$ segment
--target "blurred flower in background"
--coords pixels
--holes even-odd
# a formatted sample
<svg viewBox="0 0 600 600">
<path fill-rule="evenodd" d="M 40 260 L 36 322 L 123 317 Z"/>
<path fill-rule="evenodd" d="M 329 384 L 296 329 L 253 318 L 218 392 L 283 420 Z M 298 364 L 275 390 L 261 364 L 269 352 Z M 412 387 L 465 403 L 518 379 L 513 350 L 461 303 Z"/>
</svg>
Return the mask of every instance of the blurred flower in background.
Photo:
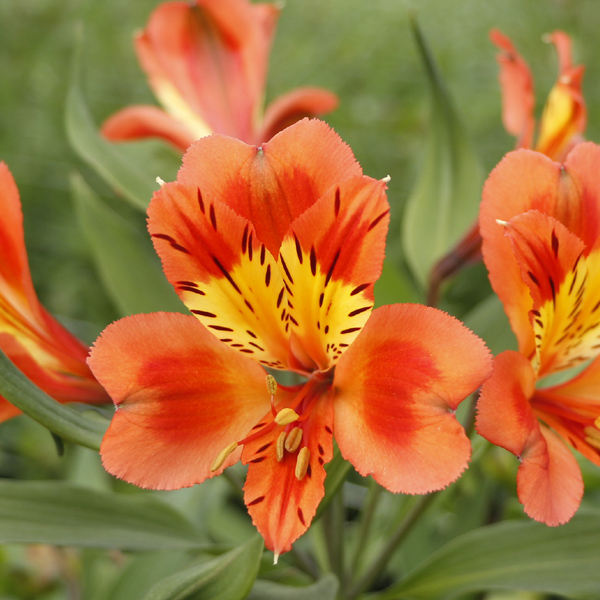
<svg viewBox="0 0 600 600">
<path fill-rule="evenodd" d="M 2 259 L 0 263 L 0 348 L 26 376 L 48 394 L 60 402 L 104 403 L 108 401 L 107 395 L 95 379 L 86 364 L 88 349 L 47 312 L 39 301 L 32 285 L 24 239 L 21 206 L 19 195 L 15 182 L 6 164 L 1 161 L 0 168 L 0 252 Z M 18 409 L 0 397 L 0 422 L 21 413 Z"/>
<path fill-rule="evenodd" d="M 215 132 L 231 136 L 251 144 L 259 144 L 266 141 L 279 131 L 305 116 L 318 116 L 334 110 L 338 103 L 336 95 L 323 89 L 304 87 L 278 97 L 263 111 L 268 59 L 280 9 L 273 4 L 261 3 L 253 4 L 245 0 L 197 0 L 193 2 L 171 2 L 160 5 L 152 14 L 145 30 L 136 36 L 135 44 L 140 63 L 147 75 L 151 86 L 163 109 L 152 106 L 131 106 L 115 114 L 104 123 L 102 132 L 110 140 L 117 141 L 156 137 L 164 139 L 183 151 L 195 140 Z"/>
</svg>

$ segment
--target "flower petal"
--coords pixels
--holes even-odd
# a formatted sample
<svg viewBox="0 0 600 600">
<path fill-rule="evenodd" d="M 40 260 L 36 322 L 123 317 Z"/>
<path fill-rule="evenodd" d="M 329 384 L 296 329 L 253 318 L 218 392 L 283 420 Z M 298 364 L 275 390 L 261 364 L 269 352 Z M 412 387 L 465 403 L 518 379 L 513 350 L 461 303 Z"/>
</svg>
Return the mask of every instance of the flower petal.
<svg viewBox="0 0 600 600">
<path fill-rule="evenodd" d="M 198 137 L 184 124 L 157 107 L 140 105 L 128 107 L 114 114 L 103 123 L 102 134 L 111 141 L 120 141 L 133 140 L 151 137 L 155 137 L 164 139 L 183 151 Z"/>
<path fill-rule="evenodd" d="M 259 238 L 273 256 L 277 258 L 282 241 L 292 222 L 334 186 L 353 176 L 362 176 L 362 171 L 351 150 L 327 124 L 316 120 L 303 120 L 281 132 L 260 148 L 248 146 L 236 140 L 216 135 L 200 140 L 191 146 L 185 156 L 177 178 L 179 182 L 200 187 L 205 195 L 224 202 L 253 225 Z"/>
<path fill-rule="evenodd" d="M 540 435 L 523 456 L 517 475 L 517 493 L 526 513 L 532 518 L 551 526 L 556 526 L 568 522 L 578 509 L 583 495 L 584 488 L 580 470 L 576 460 L 561 438 L 546 427 L 542 426 L 538 430 Z"/>
<path fill-rule="evenodd" d="M 153 13 L 146 29 L 135 41 L 141 63 L 157 96 L 171 115 L 195 131 L 194 118 L 205 123 L 208 129 L 254 143 L 255 120 L 263 97 L 269 51 L 279 10 L 273 5 L 254 5 L 246 0 L 198 0 L 194 3 L 170 2 L 160 5 Z"/>
<path fill-rule="evenodd" d="M 270 367 L 284 368 L 287 364 L 289 344 L 285 318 L 280 314 L 286 291 L 276 262 L 258 238 L 252 225 L 216 198 L 197 188 L 176 183 L 165 184 L 155 195 L 148 210 L 150 232 L 167 277 L 189 309 L 214 335 L 240 352 Z"/>
<path fill-rule="evenodd" d="M 529 289 L 522 277 L 509 240 L 496 220 L 509 221 L 517 215 L 533 209 L 556 219 L 583 241 L 589 252 L 600 244 L 600 183 L 594 174 L 600 161 L 600 147 L 590 143 L 583 143 L 576 146 L 568 156 L 564 165 L 552 162 L 542 154 L 524 150 L 509 153 L 492 172 L 484 187 L 480 213 L 480 222 L 483 241 L 482 250 L 492 286 L 503 304 L 519 342 L 520 351 L 527 356 L 532 354 L 535 347 L 533 334 L 528 315 L 531 305 Z"/>
<path fill-rule="evenodd" d="M 106 394 L 94 379 L 86 363 L 88 349 L 47 312 L 37 298 L 31 279 L 24 239 L 20 198 L 15 182 L 6 165 L 0 162 L 0 250 L 2 258 L 0 262 L 0 347 L 7 355 L 33 382 L 59 402 L 108 402 Z M 14 410 L 6 408 L 1 413 L 0 420 L 15 415 Z"/>
<path fill-rule="evenodd" d="M 470 455 L 470 443 L 462 427 L 456 420 L 454 411 L 461 401 L 481 384 L 490 373 L 490 354 L 482 341 L 451 316 L 429 307 L 408 304 L 381 307 L 373 312 L 369 321 L 352 345 L 340 359 L 335 371 L 334 432 L 342 454 L 363 475 L 371 474 L 382 485 L 393 492 L 424 493 L 443 488 L 456 479 L 466 466 Z"/>
<path fill-rule="evenodd" d="M 229 445 L 242 439 L 268 409 L 269 401 L 263 369 L 218 341 L 195 318 L 173 313 L 157 313 L 128 317 L 110 325 L 95 343 L 89 362 L 91 369 L 113 398 L 117 409 L 101 446 L 102 462 L 109 473 L 142 487 L 160 489 L 172 489 L 191 486 L 217 474 L 240 458 L 241 450 L 235 450 L 218 470 L 211 472 L 211 465 L 220 452 Z"/>
<path fill-rule="evenodd" d="M 499 77 L 502 94 L 502 102 L 503 108 L 502 113 L 503 123 L 507 132 L 517 137 L 517 146 L 527 148 L 532 146 L 535 123 L 533 112 L 534 111 L 535 101 L 532 76 L 527 64 L 515 48 L 510 39 L 503 35 L 500 31 L 493 29 L 490 33 L 490 39 L 502 52 L 496 57 L 500 67 L 500 73 Z"/>
<path fill-rule="evenodd" d="M 305 117 L 318 117 L 336 109 L 339 103 L 338 97 L 331 92 L 320 88 L 308 87 L 302 87 L 294 90 L 278 97 L 269 104 L 266 110 L 262 126 L 262 131 L 257 142 L 267 141 L 282 130 Z"/>
<path fill-rule="evenodd" d="M 560 68 L 558 80 L 549 95 L 540 122 L 540 129 L 536 149 L 552 158 L 561 160 L 573 144 L 578 142 L 577 136 L 585 130 L 587 117 L 585 103 L 582 92 L 582 81 L 584 70 L 584 66 L 573 66 L 571 58 L 571 38 L 563 32 L 557 31 L 549 35 L 549 40 L 555 44 L 559 58 Z"/>
<path fill-rule="evenodd" d="M 389 205 L 385 196 L 386 183 L 363 176 L 350 179 L 330 191 L 293 223 L 282 244 L 279 260 L 289 294 L 288 310 L 293 338 L 292 349 L 299 360 L 307 369 L 328 370 L 354 340 L 369 317 L 373 304 L 373 285 L 380 275 L 384 256 L 389 217 Z"/>
<path fill-rule="evenodd" d="M 281 427 L 244 446 L 242 461 L 249 464 L 245 487 L 245 501 L 254 524 L 265 540 L 266 546 L 274 552 L 276 559 L 280 554 L 290 550 L 293 542 L 307 530 L 324 495 L 325 465 L 331 460 L 333 452 L 333 415 L 331 395 L 318 389 L 302 390 L 301 394 L 314 393 L 322 396 L 315 399 L 315 405 L 308 419 L 302 423 L 303 433 L 301 447 L 291 452 L 285 451 L 282 460 L 278 462 L 275 447 L 277 439 L 281 434 Z M 298 480 L 297 471 L 299 456 L 308 452 L 308 462 L 304 475 Z M 292 429 L 296 424 L 290 424 L 287 429 Z M 277 407 L 290 404 L 284 402 Z M 310 388 L 314 383 L 304 386 Z"/>
</svg>

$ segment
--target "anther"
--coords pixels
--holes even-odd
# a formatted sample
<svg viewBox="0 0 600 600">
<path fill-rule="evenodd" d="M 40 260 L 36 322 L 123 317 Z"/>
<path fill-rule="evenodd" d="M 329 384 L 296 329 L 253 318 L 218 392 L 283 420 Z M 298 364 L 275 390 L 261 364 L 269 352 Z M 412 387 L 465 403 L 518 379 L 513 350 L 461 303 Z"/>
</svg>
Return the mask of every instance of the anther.
<svg viewBox="0 0 600 600">
<path fill-rule="evenodd" d="M 299 416 L 293 409 L 289 408 L 284 408 L 278 412 L 273 421 L 278 425 L 287 425 L 294 422 L 294 421 L 298 420 Z"/>
<path fill-rule="evenodd" d="M 586 435 L 585 440 L 588 444 L 597 449 L 600 450 L 600 431 L 595 427 L 591 427 L 589 426 L 584 428 L 584 432 Z M 595 426 L 600 420 L 600 418 L 596 419 Z"/>
<path fill-rule="evenodd" d="M 285 449 L 291 453 L 295 452 L 298 448 L 302 440 L 303 434 L 303 430 L 298 427 L 294 427 L 289 433 L 285 441 Z"/>
<path fill-rule="evenodd" d="M 218 455 L 213 462 L 211 466 L 211 472 L 218 470 L 224 463 L 230 454 L 238 447 L 238 443 L 234 442 L 222 450 Z"/>
<path fill-rule="evenodd" d="M 306 447 L 304 447 L 299 451 L 296 463 L 295 472 L 295 476 L 299 481 L 303 479 L 306 474 L 309 465 L 310 453 L 309 449 Z"/>
<path fill-rule="evenodd" d="M 278 462 L 281 462 L 284 456 L 284 446 L 286 439 L 287 434 L 284 430 L 279 436 L 276 443 L 276 457 Z"/>
<path fill-rule="evenodd" d="M 276 395 L 277 389 L 277 382 L 275 378 L 271 375 L 269 374 L 267 375 L 266 376 L 266 380 L 267 390 L 269 394 L 273 396 Z"/>
</svg>

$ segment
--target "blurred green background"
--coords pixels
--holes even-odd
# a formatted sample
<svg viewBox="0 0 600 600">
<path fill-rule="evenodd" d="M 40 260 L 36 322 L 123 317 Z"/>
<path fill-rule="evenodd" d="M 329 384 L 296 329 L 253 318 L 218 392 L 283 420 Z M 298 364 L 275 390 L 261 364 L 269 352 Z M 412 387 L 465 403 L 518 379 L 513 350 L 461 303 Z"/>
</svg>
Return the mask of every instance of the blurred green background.
<svg viewBox="0 0 600 600">
<path fill-rule="evenodd" d="M 586 138 L 600 141 L 600 120 L 596 118 L 600 104 L 600 13 L 597 0 L 505 0 L 499 3 L 474 0 L 287 0 L 281 16 L 272 53 L 266 100 L 302 85 L 319 85 L 340 95 L 340 108 L 326 119 L 353 149 L 366 174 L 379 178 L 390 175 L 389 194 L 393 217 L 390 239 L 394 243 L 405 203 L 418 175 L 429 127 L 429 100 L 427 83 L 409 26 L 409 16 L 415 15 L 438 62 L 456 107 L 487 173 L 515 143 L 502 128 L 496 51 L 488 39 L 489 28 L 497 27 L 511 38 L 531 67 L 536 84 L 537 116 L 557 75 L 557 60 L 553 47 L 541 42 L 542 34 L 561 28 L 572 36 L 575 62 L 586 65 L 584 91 L 589 113 Z M 78 169 L 110 203 L 144 230 L 144 216 L 119 201 L 70 148 L 64 128 L 65 99 L 78 28 L 83 28 L 83 92 L 97 124 L 117 110 L 132 103 L 155 103 L 132 48 L 132 32 L 144 26 L 157 1 L 77 0 L 0 0 L 0 159 L 8 164 L 20 190 L 24 209 L 25 233 L 34 282 L 44 305 L 89 343 L 118 313 L 99 281 L 83 234 L 77 226 L 69 188 L 69 176 Z M 96 457 L 78 449 L 62 464 L 54 452 L 52 440 L 36 425 L 18 420 L 0 426 L 0 475 L 37 479 L 64 477 L 93 486 L 106 479 Z M 499 462 L 483 465 L 489 473 L 514 485 L 514 461 L 503 454 Z M 14 597 L 38 597 L 36 592 L 16 591 Z M 388 294 L 395 302 L 407 299 L 393 289 Z M 515 514 L 520 512 L 512 489 L 510 504 Z M 461 492 L 477 483 L 463 477 Z M 20 564 L 21 557 L 11 555 L 11 564 Z M 151 180 L 162 173 L 147 173 Z M 67 550 L 61 564 L 69 559 Z"/>
</svg>

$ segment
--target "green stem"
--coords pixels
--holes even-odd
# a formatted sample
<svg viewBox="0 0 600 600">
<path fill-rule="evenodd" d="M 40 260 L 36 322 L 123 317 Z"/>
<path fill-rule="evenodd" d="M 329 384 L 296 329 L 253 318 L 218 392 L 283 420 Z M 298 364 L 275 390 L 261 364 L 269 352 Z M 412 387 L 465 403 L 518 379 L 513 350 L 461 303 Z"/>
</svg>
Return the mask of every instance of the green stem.
<svg viewBox="0 0 600 600">
<path fill-rule="evenodd" d="M 343 581 L 344 571 L 344 513 L 343 496 L 339 490 L 332 499 L 330 505 L 323 515 L 323 522 L 327 552 L 331 570 L 337 577 L 340 582 Z"/>
<path fill-rule="evenodd" d="M 94 450 L 99 450 L 101 441 L 106 430 L 107 424 L 87 418 L 71 408 L 60 404 L 44 392 L 28 379 L 21 372 L 0 349 L 0 395 L 10 402 L 23 412 L 61 438 L 70 442 L 76 443 Z"/>
<path fill-rule="evenodd" d="M 366 544 L 372 520 L 374 516 L 383 488 L 371 478 L 369 486 L 369 498 L 367 504 L 362 513 L 359 528 L 357 543 L 354 556 L 348 576 L 349 579 L 353 574 L 358 572 L 359 566 Z"/>
<path fill-rule="evenodd" d="M 349 590 L 346 596 L 347 600 L 352 600 L 369 588 L 385 570 L 393 554 L 416 523 L 421 515 L 436 497 L 438 492 L 436 492 L 421 497 L 413 506 L 392 535 L 368 569 Z"/>
</svg>

